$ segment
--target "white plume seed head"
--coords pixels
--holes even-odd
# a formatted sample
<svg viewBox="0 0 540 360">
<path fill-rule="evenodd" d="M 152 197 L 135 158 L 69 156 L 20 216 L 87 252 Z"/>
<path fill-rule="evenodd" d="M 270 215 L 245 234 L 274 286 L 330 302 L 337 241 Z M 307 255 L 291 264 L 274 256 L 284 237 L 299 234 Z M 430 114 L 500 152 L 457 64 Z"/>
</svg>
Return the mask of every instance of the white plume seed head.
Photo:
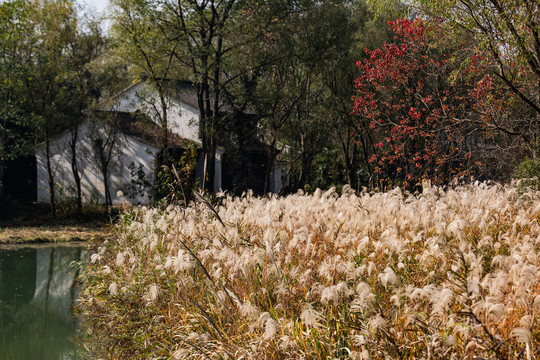
<svg viewBox="0 0 540 360">
<path fill-rule="evenodd" d="M 159 292 L 159 288 L 157 284 L 152 284 L 148 287 L 148 291 L 146 295 L 145 296 L 145 300 L 149 303 L 153 302 L 158 298 Z"/>
<path fill-rule="evenodd" d="M 190 355 L 188 350 L 181 348 L 183 349 L 179 349 L 174 352 L 172 358 L 175 360 L 180 360 L 188 358 L 189 356 Z"/>
<path fill-rule="evenodd" d="M 522 343 L 529 343 L 531 340 L 531 334 L 529 330 L 529 329 L 521 327 L 514 329 L 511 334 L 516 340 L 517 342 Z"/>
<path fill-rule="evenodd" d="M 379 274 L 378 278 L 382 285 L 386 288 L 390 285 L 397 285 L 398 281 L 398 279 L 395 273 L 390 267 L 386 267 L 383 273 Z"/>
<path fill-rule="evenodd" d="M 269 340 L 273 339 L 277 334 L 278 332 L 278 323 L 273 319 L 271 318 L 266 321 L 265 326 L 265 330 L 263 336 L 264 340 Z"/>
<path fill-rule="evenodd" d="M 247 328 L 246 322 L 261 334 L 260 339 L 239 339 L 239 343 L 249 344 L 246 358 L 261 358 L 265 341 L 272 342 L 272 351 L 287 351 L 287 358 L 318 357 L 310 349 L 299 351 L 297 340 L 299 325 L 305 341 L 313 341 L 314 334 L 324 332 L 327 318 L 342 316 L 343 309 L 362 319 L 361 328 L 350 329 L 350 348 L 344 346 L 350 359 L 368 359 L 370 354 L 384 354 L 385 348 L 373 333 L 391 327 L 400 342 L 406 328 L 422 320 L 435 330 L 425 342 L 426 349 L 445 347 L 449 357 L 462 347 L 482 355 L 482 332 L 454 312 L 468 301 L 474 314 L 489 326 L 509 326 L 504 342 L 509 344 L 524 343 L 528 352 L 535 350 L 534 327 L 540 312 L 540 296 L 536 285 L 540 274 L 540 256 L 535 251 L 540 243 L 540 226 L 536 218 L 540 208 L 538 194 L 533 192 L 523 196 L 510 186 L 478 184 L 443 189 L 431 185 L 423 194 L 408 194 L 399 188 L 386 193 L 356 193 L 347 186 L 340 197 L 333 188 L 325 192 L 318 189 L 313 196 L 299 193 L 285 197 L 258 198 L 249 192 L 242 198 L 222 194 L 223 199 L 216 209 L 226 226 L 221 225 L 207 208 L 199 205 L 184 207 L 170 205 L 165 209 L 141 208 L 134 210 L 133 220 L 119 231 L 120 246 L 112 241 L 101 246 L 96 254 L 90 255 L 93 271 L 101 277 L 111 297 L 135 289 L 138 272 L 148 272 L 147 285 L 140 297 L 149 304 L 171 295 L 190 296 L 201 289 L 201 283 L 210 284 L 209 275 L 217 288 L 207 290 L 212 303 L 196 298 L 203 308 L 218 319 L 226 309 L 216 302 L 216 296 L 238 314 L 237 329 Z M 181 335 L 192 343 L 200 343 L 212 337 L 187 321 Z M 181 348 L 172 353 L 172 359 L 196 357 L 192 348 Z M 395 313 L 381 312 L 380 301 L 395 308 Z M 269 296 L 273 301 L 272 317 L 265 307 Z M 177 291 L 161 290 L 176 282 Z M 198 260 L 208 272 L 203 275 Z M 184 246 L 191 248 L 198 261 Z"/>
<path fill-rule="evenodd" d="M 387 326 L 387 320 L 380 316 L 381 315 L 377 315 L 369 319 L 369 327 L 372 332 L 374 332 L 380 329 L 385 329 Z"/>
<path fill-rule="evenodd" d="M 122 266 L 124 264 L 125 258 L 125 257 L 123 252 L 119 252 L 117 255 L 116 260 L 116 266 Z"/>
<path fill-rule="evenodd" d="M 536 295 L 533 302 L 533 307 L 535 311 L 540 312 L 540 295 Z"/>
<path fill-rule="evenodd" d="M 320 313 L 316 312 L 311 305 L 312 304 L 306 304 L 306 305 L 300 316 L 301 320 L 303 321 L 306 326 L 316 326 L 320 325 L 319 322 L 322 317 Z"/>
<path fill-rule="evenodd" d="M 91 263 L 93 264 L 98 262 L 102 259 L 102 255 L 98 253 L 95 253 L 91 255 Z"/>
<path fill-rule="evenodd" d="M 506 313 L 506 309 L 504 305 L 504 304 L 499 303 L 494 305 L 493 305 L 489 308 L 488 312 L 493 318 L 495 322 L 499 322 L 502 318 Z"/>
<path fill-rule="evenodd" d="M 118 286 L 116 282 L 112 282 L 109 287 L 108 290 L 110 294 L 110 295 L 114 296 L 118 294 Z"/>
</svg>

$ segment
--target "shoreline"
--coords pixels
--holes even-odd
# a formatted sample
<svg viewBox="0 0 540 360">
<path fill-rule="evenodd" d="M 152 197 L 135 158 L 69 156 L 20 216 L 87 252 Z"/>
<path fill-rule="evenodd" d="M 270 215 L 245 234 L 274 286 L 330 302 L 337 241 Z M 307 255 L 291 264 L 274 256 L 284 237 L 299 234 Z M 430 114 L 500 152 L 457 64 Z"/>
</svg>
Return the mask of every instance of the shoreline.
<svg viewBox="0 0 540 360">
<path fill-rule="evenodd" d="M 0 246 L 5 245 L 40 244 L 51 244 L 85 242 L 98 238 L 104 238 L 110 233 L 108 226 L 97 226 L 96 224 L 87 227 L 83 225 L 64 225 L 42 226 L 0 227 Z"/>
</svg>

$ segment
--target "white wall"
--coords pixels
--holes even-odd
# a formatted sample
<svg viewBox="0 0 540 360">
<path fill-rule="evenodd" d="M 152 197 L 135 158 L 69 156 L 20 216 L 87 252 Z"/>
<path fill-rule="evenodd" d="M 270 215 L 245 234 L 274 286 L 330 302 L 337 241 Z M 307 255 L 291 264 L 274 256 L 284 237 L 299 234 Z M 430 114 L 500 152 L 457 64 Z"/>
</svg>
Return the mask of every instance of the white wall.
<svg viewBox="0 0 540 360">
<path fill-rule="evenodd" d="M 270 187 L 270 191 L 273 193 L 277 193 L 284 187 L 288 185 L 289 181 L 288 177 L 286 174 L 286 169 L 284 165 L 279 163 L 274 164 L 274 169 L 271 174 L 270 181 L 271 182 Z"/>
<path fill-rule="evenodd" d="M 142 111 L 155 121 L 158 122 L 159 117 L 156 112 L 161 110 L 159 107 L 160 102 L 156 91 L 150 86 L 142 81 L 131 86 L 116 97 L 106 106 L 105 110 L 128 112 Z M 201 145 L 201 140 L 199 134 L 199 110 L 187 104 L 171 98 L 167 98 L 169 129 L 174 133 L 184 138 L 195 142 Z M 216 151 L 214 192 L 222 191 L 222 159 L 223 151 L 219 149 Z M 202 174 L 204 166 L 204 157 L 199 155 L 196 175 L 202 180 Z"/>
<path fill-rule="evenodd" d="M 214 192 L 218 192 L 222 190 L 222 160 L 224 152 L 223 150 L 217 148 L 216 153 L 215 163 L 214 172 L 215 170 L 214 179 Z"/>
<path fill-rule="evenodd" d="M 222 162 L 224 151 L 221 149 L 216 149 L 214 172 L 214 187 L 213 191 L 218 192 L 222 190 Z M 195 176 L 199 179 L 202 185 L 203 179 L 203 175 L 205 163 L 205 159 L 204 155 L 201 150 L 198 155 L 197 166 L 195 172 Z"/>
<path fill-rule="evenodd" d="M 147 191 L 142 195 L 135 195 L 130 188 L 132 178 L 129 169 L 130 162 L 134 162 L 135 167 L 142 165 L 147 178 L 153 183 L 154 155 L 157 149 L 129 136 L 121 135 L 117 139 L 110 165 L 110 174 L 109 183 L 111 196 L 114 204 L 126 201 L 136 204 L 150 203 L 151 191 Z M 97 128 L 88 121 L 80 125 L 77 147 L 78 160 L 81 171 L 81 185 L 84 203 L 93 202 L 105 203 L 104 191 L 104 186 L 98 160 L 89 135 L 105 131 L 101 128 Z M 55 139 L 51 143 L 51 151 L 53 155 L 51 161 L 56 185 L 55 189 L 58 202 L 76 197 L 75 183 L 71 168 L 71 155 L 69 144 L 71 137 L 70 133 L 66 132 Z M 36 147 L 38 191 L 37 202 L 48 203 L 50 199 L 48 181 L 48 174 L 46 165 L 45 144 L 42 143 Z M 124 196 L 117 196 L 119 191 L 123 192 Z"/>
<path fill-rule="evenodd" d="M 130 112 L 141 111 L 146 114 L 157 123 L 159 123 L 160 115 L 162 110 L 157 92 L 145 83 L 139 82 L 131 86 L 112 100 L 110 103 L 104 106 L 104 110 L 113 111 Z M 170 131 L 184 138 L 191 140 L 197 143 L 201 142 L 199 135 L 199 111 L 195 108 L 171 98 L 167 97 L 167 117 Z"/>
<path fill-rule="evenodd" d="M 117 97 L 111 105 L 110 109 L 127 112 L 142 111 L 156 121 L 160 118 L 155 113 L 161 109 L 155 105 L 160 103 L 156 92 L 148 85 L 142 82 L 133 85 Z M 188 139 L 200 144 L 201 140 L 199 134 L 199 113 L 198 109 L 174 99 L 167 98 L 169 129 L 174 133 L 186 139 Z M 223 150 L 217 148 L 216 153 L 214 191 L 217 192 L 222 190 L 222 162 Z M 198 161 L 197 176 L 202 180 L 202 174 L 204 166 L 204 157 L 199 155 Z"/>
<path fill-rule="evenodd" d="M 193 141 L 200 144 L 201 140 L 199 134 L 199 111 L 191 106 L 182 103 L 175 100 L 171 100 L 168 115 L 168 117 L 170 130 L 174 133 L 182 137 Z"/>
</svg>

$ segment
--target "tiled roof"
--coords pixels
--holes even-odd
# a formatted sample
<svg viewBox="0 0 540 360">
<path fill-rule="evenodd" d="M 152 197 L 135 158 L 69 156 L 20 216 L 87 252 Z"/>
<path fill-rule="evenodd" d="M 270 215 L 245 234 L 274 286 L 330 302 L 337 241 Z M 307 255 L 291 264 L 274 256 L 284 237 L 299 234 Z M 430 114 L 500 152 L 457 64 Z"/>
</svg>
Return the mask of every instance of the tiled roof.
<svg viewBox="0 0 540 360">
<path fill-rule="evenodd" d="M 154 122 L 147 116 L 139 112 L 134 113 L 103 111 L 95 111 L 94 114 L 98 117 L 103 118 L 111 116 L 117 118 L 120 131 L 125 134 L 133 137 L 149 145 L 159 147 L 160 139 L 162 132 L 162 127 Z M 178 147 L 185 148 L 189 145 L 193 144 L 200 147 L 200 145 L 190 140 L 173 133 L 169 131 L 168 138 L 169 147 Z"/>
<path fill-rule="evenodd" d="M 194 84 L 188 81 L 168 80 L 174 84 L 169 89 L 168 93 L 171 98 L 175 100 L 190 106 L 198 110 L 199 106 L 196 86 Z M 105 100 L 102 104 L 116 100 L 134 88 L 143 85 L 144 81 L 141 80 L 132 84 L 106 101 Z M 220 111 L 227 112 L 231 112 L 234 110 L 231 106 L 220 101 L 219 105 Z M 213 100 L 210 104 L 213 110 Z M 108 108 L 106 104 L 104 108 Z M 212 91 L 210 95 L 212 97 Z"/>
<path fill-rule="evenodd" d="M 198 101 L 197 90 L 195 86 L 191 82 L 183 81 L 177 81 L 174 92 L 172 96 L 175 99 L 196 109 L 199 109 L 199 105 Z M 222 112 L 233 112 L 233 109 L 231 105 L 223 103 L 221 99 L 219 102 L 219 110 Z M 214 104 L 211 98 L 210 104 L 212 109 Z M 214 95 L 211 91 L 210 96 Z"/>
</svg>

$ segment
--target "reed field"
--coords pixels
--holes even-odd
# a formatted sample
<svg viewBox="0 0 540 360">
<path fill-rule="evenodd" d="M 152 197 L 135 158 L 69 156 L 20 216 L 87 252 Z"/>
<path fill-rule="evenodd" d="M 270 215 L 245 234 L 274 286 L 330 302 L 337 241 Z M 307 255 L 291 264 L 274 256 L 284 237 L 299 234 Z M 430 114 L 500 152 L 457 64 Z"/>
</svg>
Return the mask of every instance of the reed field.
<svg viewBox="0 0 540 360">
<path fill-rule="evenodd" d="M 284 197 L 260 198 L 248 194 L 242 197 L 225 197 L 213 208 L 203 200 L 186 208 L 170 206 L 166 209 L 140 208 L 124 212 L 117 226 L 116 235 L 97 249 L 83 277 L 86 285 L 80 304 L 88 330 L 88 350 L 97 358 L 124 359 L 537 359 L 540 354 L 540 193 L 511 186 L 477 184 L 445 189 L 432 187 L 415 196 L 395 189 L 385 193 L 356 193 L 346 187 L 340 195 L 333 189 L 308 195 L 300 193 Z"/>
</svg>

